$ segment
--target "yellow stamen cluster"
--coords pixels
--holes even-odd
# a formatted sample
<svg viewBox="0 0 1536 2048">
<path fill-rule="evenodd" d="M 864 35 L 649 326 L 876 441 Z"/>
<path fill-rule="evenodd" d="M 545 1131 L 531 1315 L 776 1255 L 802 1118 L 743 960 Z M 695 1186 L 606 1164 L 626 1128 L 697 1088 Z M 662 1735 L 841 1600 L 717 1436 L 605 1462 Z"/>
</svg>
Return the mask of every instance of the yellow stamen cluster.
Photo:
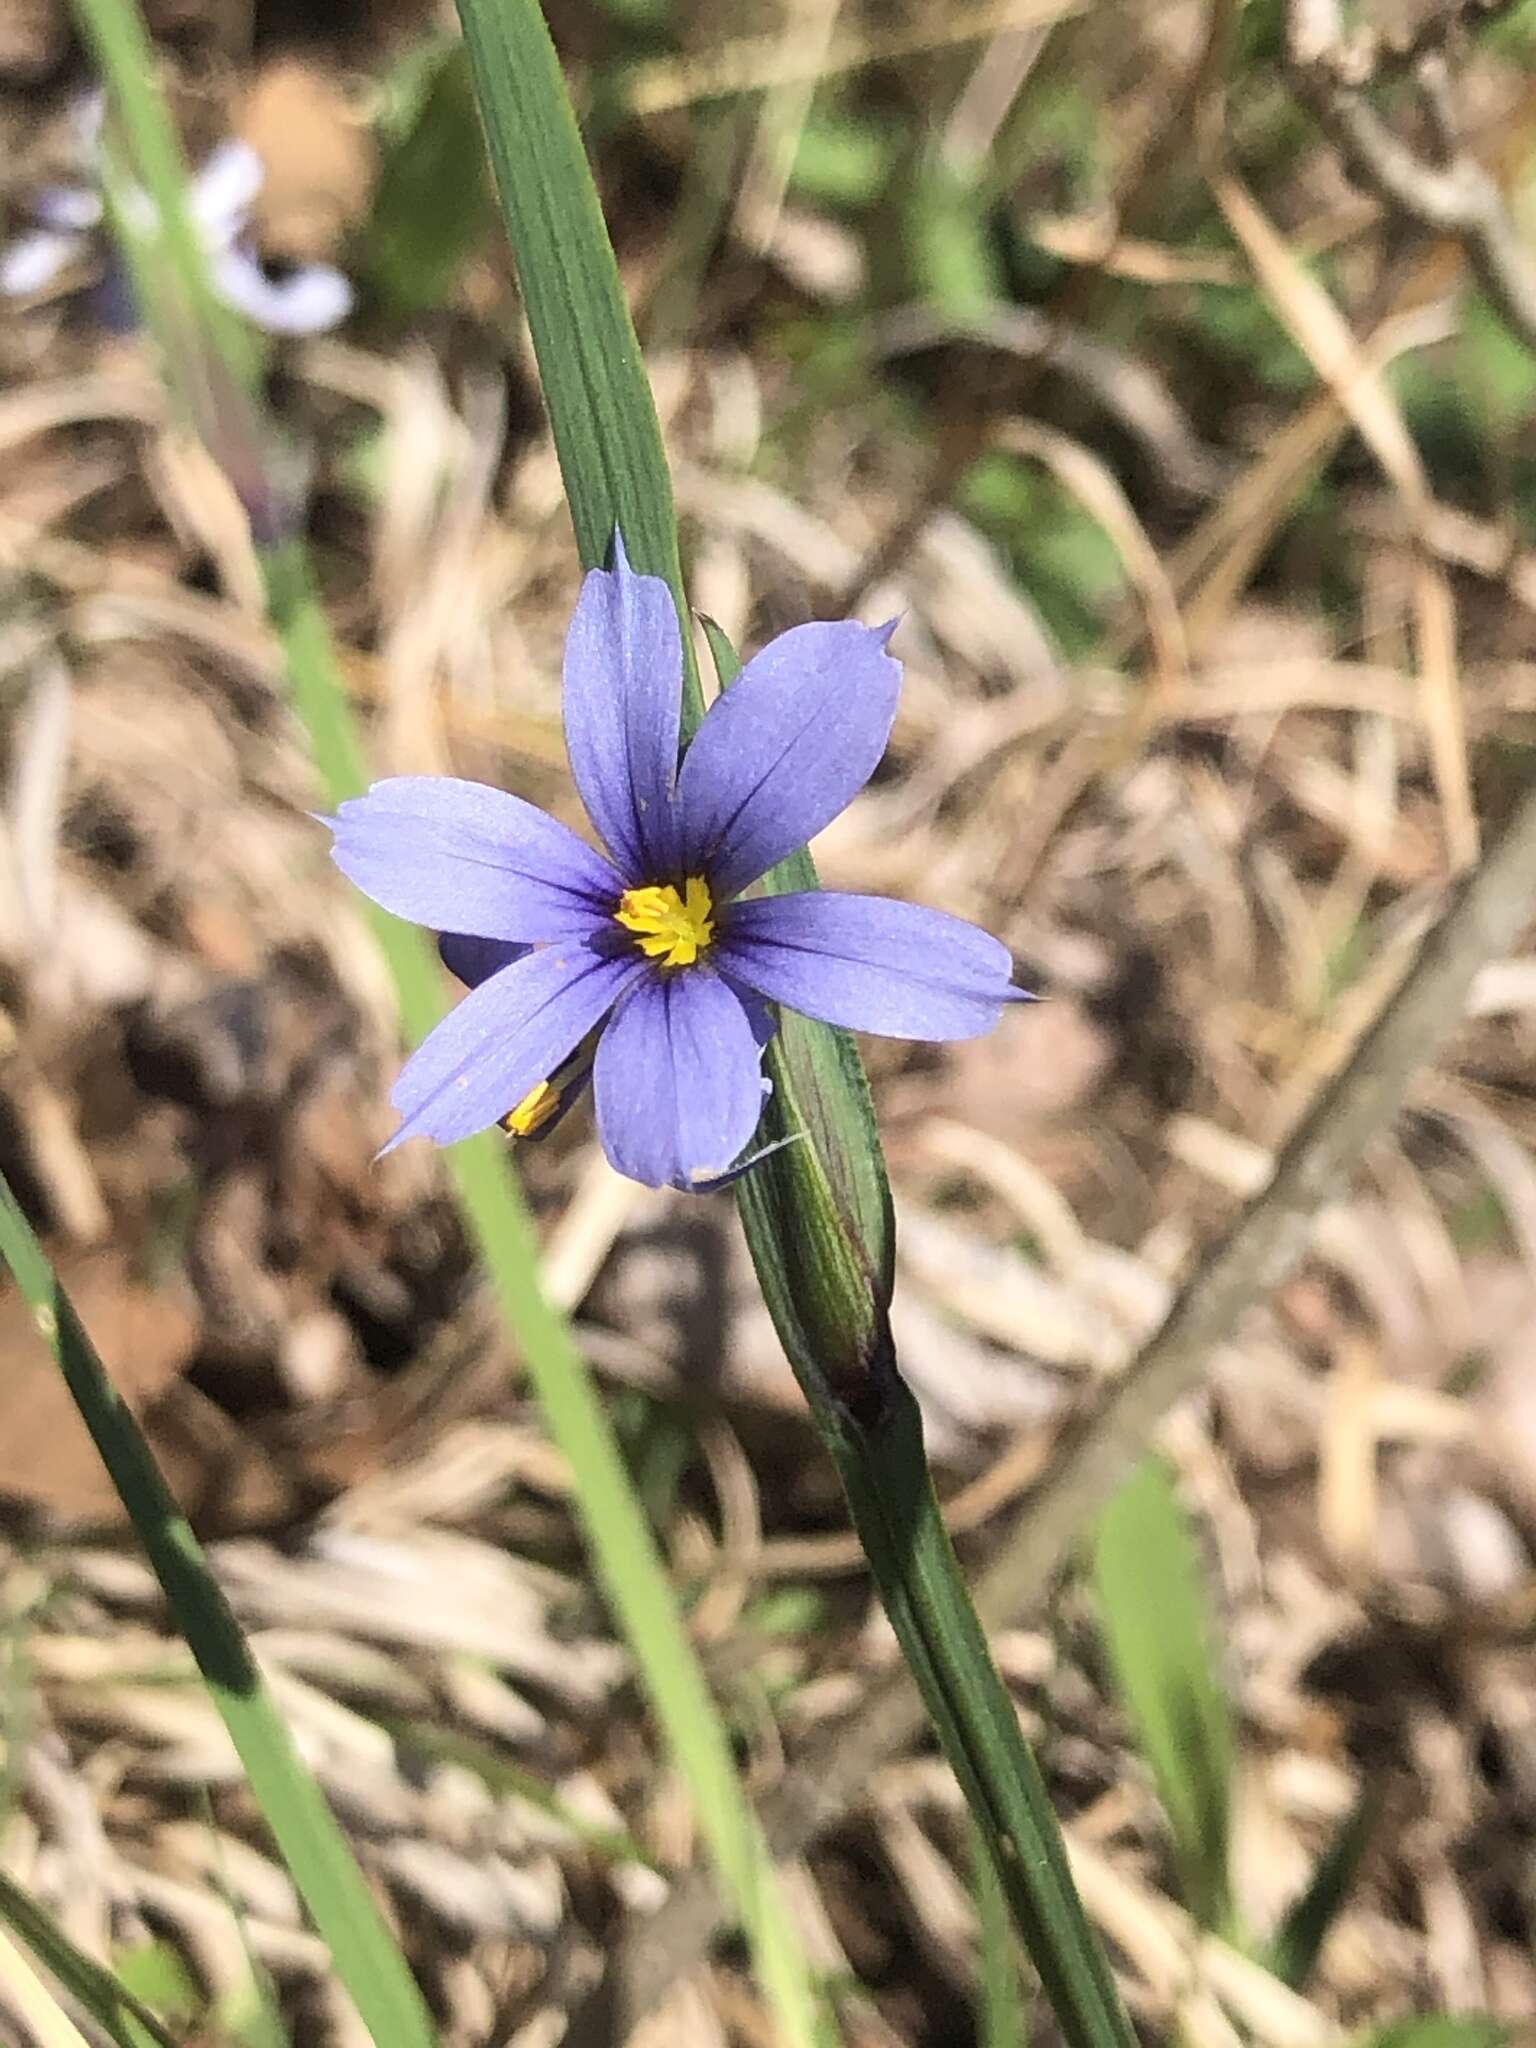
<svg viewBox="0 0 1536 2048">
<path fill-rule="evenodd" d="M 557 1111 L 561 1102 L 561 1091 L 547 1080 L 540 1080 L 501 1120 L 502 1129 L 515 1136 L 529 1136 L 545 1124 Z"/>
<path fill-rule="evenodd" d="M 647 957 L 667 967 L 691 966 L 713 938 L 713 903 L 709 887 L 701 877 L 689 877 L 681 893 L 674 885 L 663 885 L 632 889 L 624 893 L 615 914 L 617 922 L 635 935 L 639 948 Z"/>
</svg>

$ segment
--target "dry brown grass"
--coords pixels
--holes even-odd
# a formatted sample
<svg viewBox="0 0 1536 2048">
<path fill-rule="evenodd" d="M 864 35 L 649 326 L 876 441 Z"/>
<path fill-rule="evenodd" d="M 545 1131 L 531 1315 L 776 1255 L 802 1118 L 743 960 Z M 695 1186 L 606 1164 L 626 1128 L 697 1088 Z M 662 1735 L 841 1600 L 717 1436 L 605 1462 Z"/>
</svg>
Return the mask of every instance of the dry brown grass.
<svg viewBox="0 0 1536 2048">
<path fill-rule="evenodd" d="M 385 1134 L 394 1020 L 356 905 L 329 866 L 239 526 L 211 471 L 168 427 L 136 351 L 46 307 L 0 333 L 0 701 L 4 704 L 1 1145 L 200 1527 L 305 1751 L 342 1815 L 440 2014 L 445 2045 L 554 2043 L 616 1944 L 659 1912 L 661 1974 L 683 1971 L 651 2038 L 697 2044 L 764 2040 L 762 2017 L 728 1957 L 693 1967 L 707 1923 L 669 1911 L 696 1845 L 582 1565 L 565 1477 L 480 1306 L 432 1158 L 371 1158 Z M 1155 361 L 1086 359 L 1160 476 L 1135 499 L 1078 425 L 1005 401 L 985 438 L 1048 466 L 1114 542 L 1131 596 L 1092 658 L 1072 662 L 973 522 L 923 495 L 922 464 L 854 413 L 819 420 L 788 488 L 762 447 L 796 396 L 781 362 L 720 329 L 653 365 L 702 607 L 750 642 L 859 588 L 865 617 L 902 612 L 907 681 L 888 771 L 816 849 L 827 882 L 910 895 L 998 930 L 1049 1000 L 970 1047 L 869 1049 L 902 1222 L 896 1329 L 968 1560 L 983 1567 L 1069 1422 L 1115 1380 L 1359 1038 L 1482 828 L 1499 824 L 1531 736 L 1536 558 L 1501 520 L 1443 501 L 1395 406 L 1385 365 L 1456 332 L 1457 294 L 1385 312 L 1326 295 L 1294 253 L 1329 240 L 1330 208 L 1278 225 L 1213 167 L 1235 245 L 1318 372 L 1313 390 L 1244 427 L 1190 417 Z M 1301 1271 L 1251 1311 L 1161 1436 L 1206 1542 L 1244 1750 L 1236 1883 L 1253 1925 L 1267 1930 L 1367 1781 L 1382 1789 L 1387 1819 L 1305 1998 L 1193 1926 L 1172 1899 L 1163 1823 L 1103 1679 L 1082 1590 L 998 1632 L 998 1658 L 1044 1748 L 1085 1894 L 1146 2025 L 1208 2047 L 1323 2048 L 1364 2023 L 1417 2009 L 1531 2011 L 1536 1435 L 1527 1357 L 1536 1307 L 1536 968 L 1518 952 L 1489 964 L 1456 1039 L 1317 1219 Z M 232 1752 L 42 1368 L 14 1340 L 0 1407 L 12 1783 L 0 1861 L 97 1954 L 153 1929 L 221 1992 L 262 1959 L 311 2040 L 357 2039 L 241 1786 Z M 617 1183 L 579 1118 L 528 1160 L 551 1281 L 616 1399 L 643 1390 L 694 1444 L 663 1533 L 761 1799 L 843 1743 L 895 1659 L 723 1206 Z M 322 452 L 316 514 L 334 619 L 380 769 L 457 769 L 572 813 L 558 733 L 557 656 L 577 574 L 549 444 L 508 417 L 506 385 L 407 347 L 324 342 L 291 357 L 289 403 Z M 850 2042 L 948 2042 L 975 1973 L 965 1841 L 951 1781 L 914 1742 L 870 1772 L 793 1878 L 812 1954 L 867 1987 L 845 2009 Z M 1347 641 L 1306 585 L 1255 576 L 1308 480 L 1350 434 L 1368 450 L 1343 507 L 1362 615 Z M 383 427 L 380 496 L 367 518 L 336 477 L 349 429 Z M 1104 268 L 1174 291 L 1190 280 L 1141 236 L 1105 251 Z M 768 266 L 806 286 L 793 208 L 767 233 Z M 785 1585 L 817 1595 L 806 1625 L 770 1631 L 763 1599 Z M 670 107 L 709 85 L 652 74 L 634 90 Z M 20 2029 L 25 1977 L 0 1951 L 0 2007 Z"/>
</svg>

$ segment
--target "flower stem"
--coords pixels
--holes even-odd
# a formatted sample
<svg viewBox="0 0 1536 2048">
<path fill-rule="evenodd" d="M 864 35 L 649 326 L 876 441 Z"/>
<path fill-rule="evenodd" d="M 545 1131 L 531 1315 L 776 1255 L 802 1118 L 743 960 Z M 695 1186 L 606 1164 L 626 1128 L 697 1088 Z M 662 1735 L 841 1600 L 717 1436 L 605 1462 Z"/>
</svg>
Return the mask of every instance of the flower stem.
<svg viewBox="0 0 1536 2048">
<path fill-rule="evenodd" d="M 917 1408 L 895 1368 L 887 1325 L 893 1259 L 890 1199 L 863 1071 L 848 1036 L 786 1014 L 765 1063 L 774 1085 L 762 1136 L 795 1139 L 736 1185 L 746 1235 L 771 1314 L 847 1492 L 852 1515 L 889 1613 L 1071 2048 L 1131 2048 L 1132 2038 L 1109 1973 L 1073 1886 L 1059 1832 L 950 1546 L 929 1478 Z M 603 565 L 617 527 L 635 567 L 669 581 L 691 650 L 690 618 L 681 579 L 671 485 L 654 407 L 597 194 L 538 0 L 457 0 L 580 553 L 588 568 Z M 815 870 L 803 850 L 773 873 L 772 888 L 815 887 Z M 703 700 L 691 666 L 684 680 L 683 731 L 695 726 Z M 710 635 L 723 686 L 734 675 L 735 655 L 722 635 Z"/>
<path fill-rule="evenodd" d="M 1084 1915 L 1038 1765 L 1019 1728 L 1017 1713 L 994 1664 L 941 1515 L 929 1473 L 916 1401 L 897 1373 L 893 1356 L 878 1373 L 879 1396 L 868 1414 L 821 1413 L 817 1420 L 839 1470 L 856 1528 L 892 1626 L 993 1862 L 1010 1908 L 1065 2037 L 1078 2048 L 1134 2048 L 1134 2039 L 1101 1951 Z"/>
</svg>

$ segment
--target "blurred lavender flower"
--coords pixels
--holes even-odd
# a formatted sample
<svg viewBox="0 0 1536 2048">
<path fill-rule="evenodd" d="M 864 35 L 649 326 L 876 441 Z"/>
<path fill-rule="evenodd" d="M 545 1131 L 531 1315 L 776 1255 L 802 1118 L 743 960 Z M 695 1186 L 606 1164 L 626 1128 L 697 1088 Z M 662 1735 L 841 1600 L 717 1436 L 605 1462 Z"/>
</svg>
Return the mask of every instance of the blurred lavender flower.
<svg viewBox="0 0 1536 2048">
<path fill-rule="evenodd" d="M 218 146 L 189 184 L 187 201 L 192 223 L 205 246 L 216 291 L 229 305 L 258 326 L 272 333 L 304 335 L 326 331 L 339 323 L 352 307 L 353 295 L 346 277 L 329 265 L 301 266 L 280 277 L 270 276 L 260 262 L 248 232 L 251 210 L 265 175 L 258 155 L 245 143 L 233 139 Z M 106 213 L 101 193 L 93 183 L 45 189 L 29 205 L 33 227 L 0 249 L 0 296 L 23 297 L 43 290 L 71 266 L 92 255 Z M 90 94 L 75 111 L 81 161 L 93 170 L 99 162 L 104 104 L 101 94 Z M 125 279 L 111 254 L 104 301 L 110 313 L 132 303 Z M 154 213 L 147 196 L 135 192 L 131 200 L 136 226 L 152 226 Z"/>
<path fill-rule="evenodd" d="M 774 1030 L 770 1002 L 855 1030 L 939 1041 L 987 1032 L 1012 998 L 1010 954 L 993 938 L 954 917 L 885 899 L 824 891 L 742 899 L 742 891 L 844 810 L 881 760 L 895 711 L 901 666 L 885 652 L 890 632 L 847 622 L 796 626 L 761 651 L 710 709 L 678 767 L 682 649 L 676 609 L 664 580 L 632 572 L 617 534 L 614 571 L 591 571 L 583 584 L 564 654 L 564 721 L 573 777 L 611 858 L 593 850 L 560 822 L 510 794 L 455 778 L 400 777 L 340 805 L 332 854 L 344 873 L 386 910 L 444 933 L 443 957 L 472 991 L 409 1059 L 391 1097 L 404 1120 L 388 1148 L 418 1134 L 445 1145 L 498 1123 L 520 1135 L 549 1127 L 592 1077 L 603 1149 L 618 1171 L 647 1184 L 694 1188 L 720 1180 L 751 1140 L 763 1101 L 762 1050 Z"/>
</svg>

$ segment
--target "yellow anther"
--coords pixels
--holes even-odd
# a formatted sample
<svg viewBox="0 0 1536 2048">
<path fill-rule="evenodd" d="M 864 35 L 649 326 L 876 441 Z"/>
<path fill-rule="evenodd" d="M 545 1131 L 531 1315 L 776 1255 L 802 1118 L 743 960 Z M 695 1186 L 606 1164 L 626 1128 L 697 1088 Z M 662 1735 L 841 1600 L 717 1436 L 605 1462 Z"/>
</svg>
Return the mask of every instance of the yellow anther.
<svg viewBox="0 0 1536 2048">
<path fill-rule="evenodd" d="M 546 1080 L 541 1080 L 500 1120 L 502 1128 L 513 1136 L 529 1136 L 547 1122 L 557 1112 L 561 1102 L 561 1091 Z"/>
<path fill-rule="evenodd" d="M 617 922 L 635 935 L 642 953 L 663 965 L 678 967 L 692 965 L 700 953 L 708 947 L 713 935 L 713 901 L 705 880 L 693 876 L 686 881 L 682 893 L 672 884 L 628 890 L 622 897 L 615 915 Z"/>
</svg>

